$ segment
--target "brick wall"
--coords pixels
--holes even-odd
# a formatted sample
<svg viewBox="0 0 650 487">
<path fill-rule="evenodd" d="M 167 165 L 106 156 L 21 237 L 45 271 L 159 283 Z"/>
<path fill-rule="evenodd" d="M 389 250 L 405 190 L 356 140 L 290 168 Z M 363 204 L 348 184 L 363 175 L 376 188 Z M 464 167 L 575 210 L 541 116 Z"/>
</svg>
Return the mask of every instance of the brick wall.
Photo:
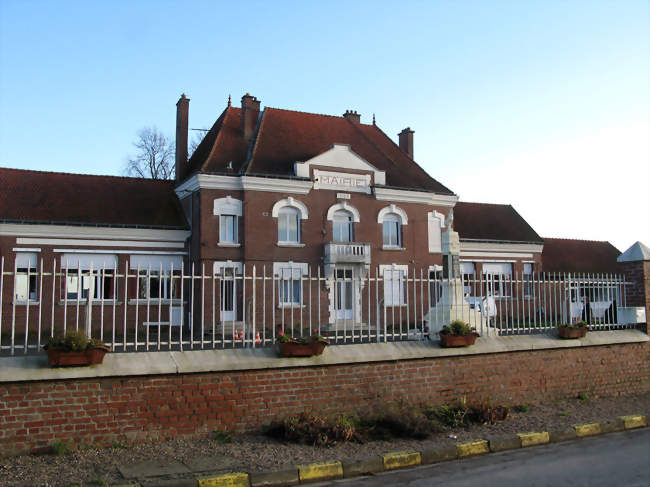
<svg viewBox="0 0 650 487">
<path fill-rule="evenodd" d="M 46 449 L 56 439 L 107 444 L 117 440 L 143 440 L 148 438 L 191 437 L 206 435 L 217 429 L 241 432 L 254 429 L 276 418 L 312 407 L 327 413 L 369 411 L 380 402 L 398 399 L 435 403 L 450 402 L 465 394 L 470 401 L 487 398 L 505 404 L 530 403 L 565 397 L 574 397 L 582 392 L 606 396 L 645 392 L 650 389 L 650 342 L 645 343 L 534 351 L 376 363 L 235 372 L 92 379 L 0 384 L 0 455 Z"/>
<path fill-rule="evenodd" d="M 627 306 L 645 306 L 646 310 L 646 319 L 650 319 L 650 261 L 636 261 L 634 262 L 624 262 L 619 264 L 621 270 L 625 275 L 626 280 L 629 284 L 626 289 L 626 302 Z"/>
</svg>

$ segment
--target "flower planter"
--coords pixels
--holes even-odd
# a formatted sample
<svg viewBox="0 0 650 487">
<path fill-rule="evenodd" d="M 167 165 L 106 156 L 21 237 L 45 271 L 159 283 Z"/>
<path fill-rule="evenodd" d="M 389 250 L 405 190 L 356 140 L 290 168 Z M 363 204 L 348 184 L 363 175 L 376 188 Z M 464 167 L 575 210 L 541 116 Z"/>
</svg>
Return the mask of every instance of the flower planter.
<svg viewBox="0 0 650 487">
<path fill-rule="evenodd" d="M 464 347 L 472 345 L 475 343 L 476 339 L 479 335 L 477 333 L 473 333 L 466 335 L 456 335 L 445 333 L 440 333 L 440 342 L 441 346 L 445 348 L 458 347 Z"/>
<path fill-rule="evenodd" d="M 586 335 L 587 331 L 587 327 L 567 327 L 560 326 L 558 329 L 558 334 L 560 338 L 567 339 L 575 339 L 582 338 Z"/>
<path fill-rule="evenodd" d="M 324 341 L 317 341 L 309 343 L 289 342 L 279 343 L 279 354 L 284 357 L 307 357 L 316 355 L 320 355 L 323 353 L 324 349 L 328 343 Z"/>
<path fill-rule="evenodd" d="M 68 351 L 53 349 L 47 350 L 47 353 L 50 366 L 54 367 L 59 366 L 84 366 L 102 363 L 105 355 L 110 349 L 107 347 L 95 347 L 84 351 Z"/>
</svg>

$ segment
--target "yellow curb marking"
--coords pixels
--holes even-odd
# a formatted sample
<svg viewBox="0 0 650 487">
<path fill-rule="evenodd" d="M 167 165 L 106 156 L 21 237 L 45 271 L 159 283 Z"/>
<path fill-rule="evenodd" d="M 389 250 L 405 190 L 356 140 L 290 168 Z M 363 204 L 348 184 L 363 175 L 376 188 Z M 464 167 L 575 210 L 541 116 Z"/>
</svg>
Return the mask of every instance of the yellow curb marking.
<svg viewBox="0 0 650 487">
<path fill-rule="evenodd" d="M 235 472 L 216 476 L 206 477 L 198 477 L 198 487 L 250 487 L 249 478 L 248 473 Z"/>
<path fill-rule="evenodd" d="M 533 446 L 542 444 L 549 443 L 550 437 L 548 432 L 531 432 L 529 433 L 521 433 L 517 434 L 521 441 L 521 446 L 524 447 Z"/>
<path fill-rule="evenodd" d="M 317 463 L 302 465 L 297 466 L 299 473 L 300 482 L 306 481 L 330 479 L 343 477 L 343 472 L 342 463 L 338 461 Z"/>
<path fill-rule="evenodd" d="M 631 429 L 636 428 L 643 427 L 647 426 L 647 417 L 639 415 L 630 415 L 626 416 L 620 416 L 620 419 L 624 421 L 625 425 L 625 429 Z"/>
<path fill-rule="evenodd" d="M 421 456 L 419 452 L 390 452 L 382 455 L 385 470 L 389 470 L 408 467 L 421 464 Z"/>
<path fill-rule="evenodd" d="M 480 441 L 469 442 L 455 445 L 457 446 L 458 457 L 462 457 L 480 454 L 489 453 L 489 445 L 487 440 L 478 440 Z"/>
<path fill-rule="evenodd" d="M 576 432 L 577 437 L 583 437 L 601 434 L 601 429 L 599 423 L 592 423 L 588 424 L 573 425 Z"/>
</svg>

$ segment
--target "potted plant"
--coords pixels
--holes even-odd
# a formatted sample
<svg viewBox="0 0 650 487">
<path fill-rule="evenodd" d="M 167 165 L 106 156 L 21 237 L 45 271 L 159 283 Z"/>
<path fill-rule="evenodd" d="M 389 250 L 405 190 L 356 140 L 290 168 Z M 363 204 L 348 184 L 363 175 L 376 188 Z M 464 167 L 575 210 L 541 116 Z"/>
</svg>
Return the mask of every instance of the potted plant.
<svg viewBox="0 0 650 487">
<path fill-rule="evenodd" d="M 64 337 L 56 336 L 50 338 L 43 348 L 47 353 L 50 366 L 69 366 L 74 365 L 79 366 L 95 364 L 101 364 L 105 355 L 111 349 L 101 341 L 96 339 L 89 339 L 82 330 L 73 330 L 66 333 Z"/>
<path fill-rule="evenodd" d="M 308 337 L 293 338 L 284 333 L 282 330 L 278 330 L 278 336 L 277 341 L 279 354 L 284 357 L 307 357 L 322 354 L 326 346 L 331 342 L 316 332 L 318 331 L 314 329 L 314 333 Z"/>
<path fill-rule="evenodd" d="M 584 321 L 580 321 L 573 324 L 560 324 L 558 327 L 558 334 L 560 338 L 567 339 L 574 339 L 583 338 L 586 334 L 588 330 L 588 324 Z"/>
<path fill-rule="evenodd" d="M 440 336 L 440 342 L 442 347 L 463 347 L 473 345 L 479 335 L 476 331 L 463 321 L 459 320 L 455 320 L 448 325 L 445 325 L 439 334 Z"/>
</svg>

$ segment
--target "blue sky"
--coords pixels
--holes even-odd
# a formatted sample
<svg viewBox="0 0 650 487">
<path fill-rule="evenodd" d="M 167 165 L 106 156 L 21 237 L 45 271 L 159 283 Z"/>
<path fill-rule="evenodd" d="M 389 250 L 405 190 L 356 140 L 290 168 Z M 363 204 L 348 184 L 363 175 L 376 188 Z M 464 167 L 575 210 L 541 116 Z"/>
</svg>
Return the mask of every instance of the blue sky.
<svg viewBox="0 0 650 487">
<path fill-rule="evenodd" d="M 368 123 L 375 112 L 378 125 L 392 138 L 407 125 L 415 130 L 415 158 L 430 174 L 458 193 L 463 201 L 511 203 L 541 235 L 609 240 L 623 251 L 638 239 L 650 245 L 650 17 L 648 1 L 535 1 L 211 2 L 46 2 L 0 0 L 0 166 L 98 174 L 120 174 L 138 129 L 152 125 L 171 135 L 174 131 L 176 99 L 184 91 L 190 98 L 190 127 L 209 127 L 225 106 L 229 93 L 236 104 L 246 91 L 260 98 L 263 105 L 338 115 L 355 108 Z"/>
</svg>

